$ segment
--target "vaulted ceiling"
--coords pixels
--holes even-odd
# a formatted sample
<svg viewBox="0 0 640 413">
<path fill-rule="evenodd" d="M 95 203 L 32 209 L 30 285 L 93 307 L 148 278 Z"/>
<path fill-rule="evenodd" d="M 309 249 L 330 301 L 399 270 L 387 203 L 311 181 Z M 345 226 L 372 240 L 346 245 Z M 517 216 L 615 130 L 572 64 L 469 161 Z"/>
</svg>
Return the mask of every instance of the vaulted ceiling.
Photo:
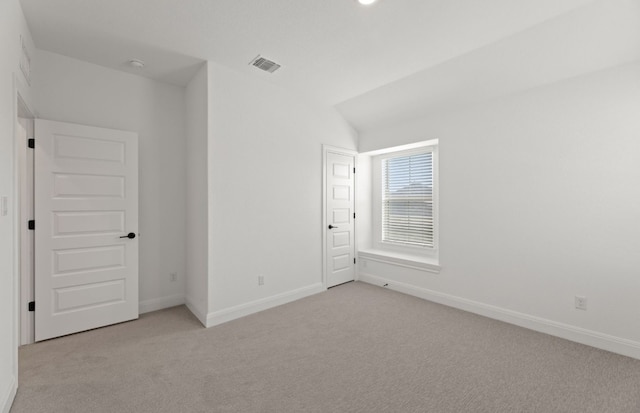
<svg viewBox="0 0 640 413">
<path fill-rule="evenodd" d="M 202 60 L 209 60 L 249 74 L 338 108 L 357 129 L 362 130 L 416 115 L 417 111 L 468 103 L 532 87 L 640 58 L 640 0 L 380 0 L 371 6 L 362 6 L 352 0 L 20 0 L 37 47 L 104 66 L 134 72 L 126 63 L 131 58 L 143 59 L 148 65 L 137 74 L 184 86 Z M 247 64 L 259 54 L 280 64 L 283 68 L 272 74 L 262 72 Z"/>
</svg>

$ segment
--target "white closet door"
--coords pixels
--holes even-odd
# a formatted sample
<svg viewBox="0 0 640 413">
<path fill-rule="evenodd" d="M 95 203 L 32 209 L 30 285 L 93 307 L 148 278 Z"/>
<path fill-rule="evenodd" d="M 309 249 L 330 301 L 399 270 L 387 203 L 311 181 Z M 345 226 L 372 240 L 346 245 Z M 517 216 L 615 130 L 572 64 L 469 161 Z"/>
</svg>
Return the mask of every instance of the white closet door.
<svg viewBox="0 0 640 413">
<path fill-rule="evenodd" d="M 138 318 L 138 145 L 136 133 L 41 120 L 36 120 L 35 125 L 35 293 L 35 337 L 38 341 Z"/>
<path fill-rule="evenodd" d="M 326 229 L 326 253 L 327 288 L 354 280 L 355 274 L 354 212 L 355 203 L 354 196 L 354 175 L 353 170 L 355 162 L 355 156 L 346 154 L 327 152 L 326 157 L 326 221 L 328 225 Z"/>
</svg>

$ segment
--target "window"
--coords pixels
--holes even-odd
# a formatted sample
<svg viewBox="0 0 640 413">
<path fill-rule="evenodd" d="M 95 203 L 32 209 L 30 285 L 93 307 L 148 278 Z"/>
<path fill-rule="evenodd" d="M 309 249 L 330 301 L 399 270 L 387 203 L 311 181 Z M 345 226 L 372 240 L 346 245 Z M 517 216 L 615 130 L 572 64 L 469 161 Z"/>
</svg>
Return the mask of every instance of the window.
<svg viewBox="0 0 640 413">
<path fill-rule="evenodd" d="M 437 245 L 437 155 L 436 146 L 426 146 L 417 149 L 388 153 L 374 158 L 374 235 L 374 243 L 380 249 L 422 255 L 435 256 Z"/>
<path fill-rule="evenodd" d="M 382 241 L 400 244 L 434 248 L 433 203 L 433 151 L 415 154 L 384 159 L 382 166 Z"/>
</svg>

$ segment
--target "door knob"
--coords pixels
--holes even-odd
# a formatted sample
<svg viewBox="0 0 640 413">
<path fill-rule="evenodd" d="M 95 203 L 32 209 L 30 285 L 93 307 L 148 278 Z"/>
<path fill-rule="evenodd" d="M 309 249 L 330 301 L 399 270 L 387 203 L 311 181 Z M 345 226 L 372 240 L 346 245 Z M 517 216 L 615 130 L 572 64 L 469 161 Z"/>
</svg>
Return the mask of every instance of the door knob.
<svg viewBox="0 0 640 413">
<path fill-rule="evenodd" d="M 136 236 L 136 234 L 132 232 L 130 232 L 130 233 L 124 236 L 119 237 L 121 238 L 125 238 L 134 239 Z"/>
<path fill-rule="evenodd" d="M 329 229 L 338 228 L 337 226 L 329 225 L 328 227 Z"/>
</svg>

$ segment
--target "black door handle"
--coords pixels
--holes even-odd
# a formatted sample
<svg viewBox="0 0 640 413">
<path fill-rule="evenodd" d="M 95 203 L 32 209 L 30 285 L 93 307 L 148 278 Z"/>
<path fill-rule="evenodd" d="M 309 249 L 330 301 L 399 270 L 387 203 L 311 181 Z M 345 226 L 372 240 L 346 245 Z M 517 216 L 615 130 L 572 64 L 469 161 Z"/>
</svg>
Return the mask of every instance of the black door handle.
<svg viewBox="0 0 640 413">
<path fill-rule="evenodd" d="M 338 228 L 337 226 L 329 225 L 328 227 L 329 229 Z"/>
<path fill-rule="evenodd" d="M 134 239 L 136 236 L 136 234 L 132 232 L 130 232 L 130 233 L 124 236 L 119 237 L 121 238 L 125 238 Z"/>
</svg>

